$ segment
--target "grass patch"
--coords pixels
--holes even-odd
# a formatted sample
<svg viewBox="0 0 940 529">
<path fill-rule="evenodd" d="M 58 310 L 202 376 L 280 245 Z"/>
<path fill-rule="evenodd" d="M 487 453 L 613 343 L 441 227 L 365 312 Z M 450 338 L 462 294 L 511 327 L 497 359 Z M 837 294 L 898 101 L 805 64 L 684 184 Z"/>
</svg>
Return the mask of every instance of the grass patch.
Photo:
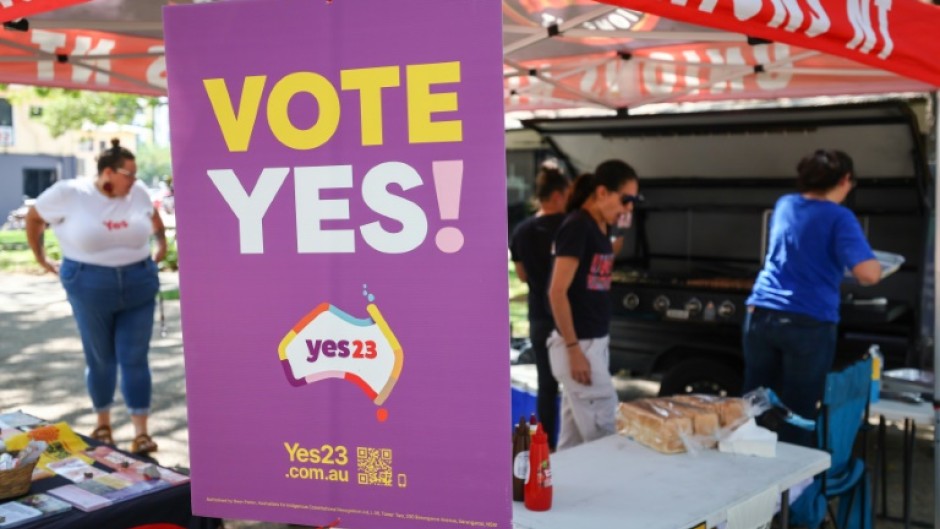
<svg viewBox="0 0 940 529">
<path fill-rule="evenodd" d="M 527 298 L 528 288 L 526 284 L 520 280 L 516 274 L 514 265 L 510 260 L 508 264 L 509 286 L 509 305 L 511 337 L 527 337 L 529 333 L 529 327 L 527 311 Z"/>
<path fill-rule="evenodd" d="M 179 287 L 173 287 L 175 288 L 161 289 L 160 295 L 163 300 L 180 300 Z"/>
<path fill-rule="evenodd" d="M 0 232 L 0 271 L 11 272 L 42 273 L 43 269 L 36 263 L 32 252 L 29 248 L 25 230 L 6 230 Z M 44 242 L 47 255 L 54 259 L 61 259 L 61 252 L 56 238 L 52 230 L 47 230 L 44 236 Z"/>
</svg>

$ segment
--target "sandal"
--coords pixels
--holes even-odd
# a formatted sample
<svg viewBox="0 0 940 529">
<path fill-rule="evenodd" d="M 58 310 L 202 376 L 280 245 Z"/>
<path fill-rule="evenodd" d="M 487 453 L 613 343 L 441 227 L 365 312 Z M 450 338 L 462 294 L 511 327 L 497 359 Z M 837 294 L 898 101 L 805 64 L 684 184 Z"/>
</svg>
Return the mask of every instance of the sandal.
<svg viewBox="0 0 940 529">
<path fill-rule="evenodd" d="M 95 428 L 91 434 L 91 438 L 104 444 L 110 445 L 114 445 L 112 434 L 112 428 L 108 425 L 102 425 Z"/>
<path fill-rule="evenodd" d="M 158 450 L 158 446 L 148 434 L 141 434 L 136 436 L 132 442 L 130 452 L 136 455 L 146 455 L 152 452 L 156 452 Z"/>
</svg>

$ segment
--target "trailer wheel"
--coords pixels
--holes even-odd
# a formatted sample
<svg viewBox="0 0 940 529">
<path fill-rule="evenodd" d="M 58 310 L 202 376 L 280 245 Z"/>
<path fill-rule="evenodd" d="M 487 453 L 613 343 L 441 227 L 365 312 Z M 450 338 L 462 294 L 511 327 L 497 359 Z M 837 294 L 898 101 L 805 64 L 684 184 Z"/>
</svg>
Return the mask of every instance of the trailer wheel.
<svg viewBox="0 0 940 529">
<path fill-rule="evenodd" d="M 740 394 L 743 378 L 739 370 L 727 364 L 714 360 L 693 359 L 684 361 L 675 365 L 664 375 L 659 392 L 660 396 L 695 393 L 725 396 L 736 396 Z"/>
</svg>

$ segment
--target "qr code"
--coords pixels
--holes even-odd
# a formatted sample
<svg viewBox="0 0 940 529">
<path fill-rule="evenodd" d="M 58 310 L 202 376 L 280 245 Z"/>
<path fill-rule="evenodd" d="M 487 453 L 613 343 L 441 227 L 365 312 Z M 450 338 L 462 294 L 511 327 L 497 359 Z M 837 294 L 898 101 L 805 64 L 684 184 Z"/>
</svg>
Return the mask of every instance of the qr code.
<svg viewBox="0 0 940 529">
<path fill-rule="evenodd" d="M 367 485 L 392 486 L 392 449 L 380 449 L 364 447 L 357 447 L 358 484 L 363 485 Z"/>
</svg>

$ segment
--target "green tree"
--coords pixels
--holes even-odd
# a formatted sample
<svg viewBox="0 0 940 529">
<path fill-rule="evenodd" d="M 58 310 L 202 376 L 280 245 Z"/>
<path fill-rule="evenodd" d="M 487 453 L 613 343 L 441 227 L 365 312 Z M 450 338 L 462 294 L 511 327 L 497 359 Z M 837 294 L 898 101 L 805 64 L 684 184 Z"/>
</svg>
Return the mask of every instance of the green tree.
<svg viewBox="0 0 940 529">
<path fill-rule="evenodd" d="M 152 185 L 159 181 L 168 179 L 172 172 L 170 151 L 169 147 L 162 147 L 152 144 L 141 144 L 136 154 L 137 169 L 137 177 L 142 180 Z"/>
<path fill-rule="evenodd" d="M 110 122 L 127 125 L 132 124 L 139 115 L 149 116 L 149 112 L 143 112 L 156 104 L 156 99 L 133 95 L 39 87 L 34 87 L 32 95 L 42 100 L 42 114 L 36 118 L 48 128 L 53 137 L 58 137 L 71 130 L 79 130 L 86 124 L 100 126 Z M 20 97 L 28 97 L 27 93 Z"/>
</svg>

